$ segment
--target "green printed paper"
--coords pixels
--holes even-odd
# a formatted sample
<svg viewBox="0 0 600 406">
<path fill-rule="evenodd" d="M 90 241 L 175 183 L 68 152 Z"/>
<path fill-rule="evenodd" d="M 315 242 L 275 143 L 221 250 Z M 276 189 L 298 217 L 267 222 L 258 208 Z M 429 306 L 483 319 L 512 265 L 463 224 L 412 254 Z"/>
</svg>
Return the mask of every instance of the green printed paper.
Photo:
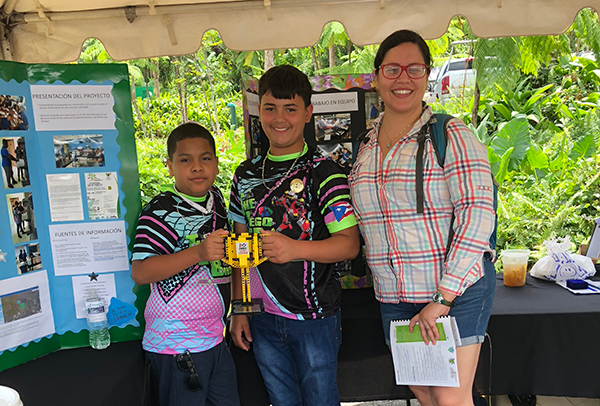
<svg viewBox="0 0 600 406">
<path fill-rule="evenodd" d="M 408 325 L 396 326 L 396 342 L 399 343 L 420 342 L 424 341 L 420 333 L 420 327 L 417 323 L 414 328 L 412 333 L 410 333 Z M 446 341 L 446 337 L 444 329 L 441 323 L 435 323 L 439 333 L 439 337 L 438 341 Z"/>
</svg>

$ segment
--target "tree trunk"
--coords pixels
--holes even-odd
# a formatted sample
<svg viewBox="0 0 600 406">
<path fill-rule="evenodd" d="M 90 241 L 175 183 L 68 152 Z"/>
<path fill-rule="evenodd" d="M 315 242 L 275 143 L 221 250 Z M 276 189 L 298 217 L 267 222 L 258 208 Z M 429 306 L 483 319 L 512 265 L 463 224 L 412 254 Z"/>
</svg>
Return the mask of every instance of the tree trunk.
<svg viewBox="0 0 600 406">
<path fill-rule="evenodd" d="M 266 71 L 274 66 L 274 51 L 272 50 L 265 50 L 264 65 L 264 69 L 265 73 Z"/>
<path fill-rule="evenodd" d="M 313 63 L 313 65 L 315 72 L 319 71 L 320 69 L 319 62 L 316 55 L 315 46 L 311 46 L 310 49 L 311 54 Z"/>
<path fill-rule="evenodd" d="M 148 82 L 147 75 L 148 71 L 147 69 L 143 69 L 144 81 L 146 92 L 146 99 L 145 97 L 146 105 L 146 110 L 149 114 L 151 108 L 150 101 L 149 80 Z"/>
<path fill-rule="evenodd" d="M 329 54 L 329 64 L 330 72 L 335 65 L 335 46 L 333 45 L 331 45 L 328 50 Z"/>
<path fill-rule="evenodd" d="M 476 81 L 475 85 L 473 97 L 474 98 L 472 111 L 471 114 L 471 124 L 475 127 L 477 127 L 478 123 L 478 110 L 480 102 L 480 91 L 478 85 Z"/>
<path fill-rule="evenodd" d="M 137 104 L 136 98 L 135 87 L 135 83 L 132 77 L 130 75 L 130 88 L 131 100 L 132 106 L 133 106 L 141 128 L 145 138 L 146 137 L 148 136 L 145 124 L 144 123 L 141 113 Z"/>
<path fill-rule="evenodd" d="M 211 69 L 206 54 L 206 50 L 203 45 L 200 50 L 200 54 L 202 57 L 204 66 L 206 70 L 206 74 L 209 86 L 210 94 L 207 94 L 204 86 L 202 86 L 205 95 L 205 99 L 208 103 L 209 98 L 212 108 L 212 113 L 209 117 L 211 126 L 215 134 L 220 137 L 221 135 L 218 112 L 215 96 L 215 91 L 212 78 L 212 74 Z M 198 71 L 202 71 L 201 67 L 200 67 L 197 59 L 195 56 L 195 59 Z"/>
<path fill-rule="evenodd" d="M 174 61 L 175 74 L 176 78 L 175 80 L 179 99 L 179 106 L 182 120 L 182 124 L 183 123 L 187 122 L 187 112 L 184 92 L 183 88 L 183 84 L 185 81 L 185 77 L 182 78 L 180 72 L 181 71 L 180 67 L 181 59 L 175 56 Z"/>
<path fill-rule="evenodd" d="M 188 98 L 187 77 L 187 64 L 185 60 L 185 57 L 181 57 L 181 60 L 183 64 L 182 84 L 183 90 L 183 101 L 184 123 L 188 123 L 187 109 L 188 105 L 188 101 L 187 96 Z"/>
<path fill-rule="evenodd" d="M 352 65 L 352 43 L 350 42 L 347 43 L 347 48 L 348 62 L 351 67 Z"/>
<path fill-rule="evenodd" d="M 159 77 L 160 73 L 159 69 L 159 62 L 158 58 L 153 58 L 152 61 L 154 62 L 156 69 L 152 71 L 153 81 L 155 89 L 155 95 L 157 99 L 160 99 L 160 84 Z"/>
</svg>

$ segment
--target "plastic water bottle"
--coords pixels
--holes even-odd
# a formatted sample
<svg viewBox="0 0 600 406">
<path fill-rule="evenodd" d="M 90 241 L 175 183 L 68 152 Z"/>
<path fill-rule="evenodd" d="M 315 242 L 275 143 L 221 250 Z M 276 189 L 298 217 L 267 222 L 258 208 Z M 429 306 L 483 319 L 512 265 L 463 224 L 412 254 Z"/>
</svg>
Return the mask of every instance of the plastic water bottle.
<svg viewBox="0 0 600 406">
<path fill-rule="evenodd" d="M 98 350 L 107 348 L 110 344 L 110 335 L 108 329 L 107 318 L 104 300 L 94 291 L 92 291 L 90 297 L 87 298 L 85 303 L 86 307 L 86 311 L 89 333 L 89 342 L 91 347 Z"/>
</svg>

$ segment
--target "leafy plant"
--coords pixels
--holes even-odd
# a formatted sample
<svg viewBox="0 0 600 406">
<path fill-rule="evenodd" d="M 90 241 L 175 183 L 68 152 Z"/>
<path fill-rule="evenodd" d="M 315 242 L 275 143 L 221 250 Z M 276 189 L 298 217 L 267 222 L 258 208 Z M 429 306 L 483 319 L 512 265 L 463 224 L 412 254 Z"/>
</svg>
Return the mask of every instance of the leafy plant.
<svg viewBox="0 0 600 406">
<path fill-rule="evenodd" d="M 501 128 L 496 137 L 492 140 L 491 145 L 494 152 L 499 156 L 503 156 L 508 150 L 512 148 L 508 165 L 508 170 L 514 170 L 518 169 L 525 156 L 526 152 L 530 145 L 530 127 L 526 118 L 520 115 L 501 126 Z"/>
</svg>

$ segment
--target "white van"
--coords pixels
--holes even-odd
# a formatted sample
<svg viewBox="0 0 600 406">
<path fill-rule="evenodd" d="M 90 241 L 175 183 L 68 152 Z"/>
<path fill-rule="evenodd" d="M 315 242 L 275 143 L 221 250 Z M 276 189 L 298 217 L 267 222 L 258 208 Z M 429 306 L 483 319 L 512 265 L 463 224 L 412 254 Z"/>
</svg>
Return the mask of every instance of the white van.
<svg viewBox="0 0 600 406">
<path fill-rule="evenodd" d="M 436 99 L 443 103 L 452 97 L 460 97 L 468 90 L 473 89 L 475 85 L 476 72 L 473 68 L 473 58 L 456 58 L 453 56 L 454 52 L 454 47 L 459 44 L 471 43 L 473 41 L 467 40 L 462 41 L 456 41 L 451 44 L 451 49 L 449 58 L 442 66 L 436 76 L 430 75 L 429 80 L 429 90 Z M 435 72 L 432 69 L 432 74 Z"/>
<path fill-rule="evenodd" d="M 475 85 L 476 72 L 472 67 L 473 58 L 462 58 L 458 59 L 451 59 L 445 62 L 432 86 L 432 92 L 435 96 L 442 104 L 452 97 L 460 97 L 464 94 L 465 90 L 473 89 Z"/>
</svg>

